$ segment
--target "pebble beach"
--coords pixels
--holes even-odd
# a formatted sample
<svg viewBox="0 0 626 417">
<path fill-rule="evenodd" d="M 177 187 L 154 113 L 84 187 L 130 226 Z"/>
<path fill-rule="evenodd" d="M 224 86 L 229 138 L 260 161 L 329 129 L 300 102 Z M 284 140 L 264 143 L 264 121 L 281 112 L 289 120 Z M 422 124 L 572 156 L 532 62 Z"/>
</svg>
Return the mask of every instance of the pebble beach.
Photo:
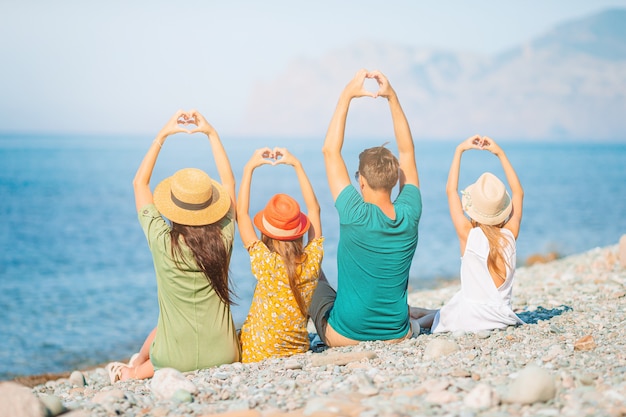
<svg viewBox="0 0 626 417">
<path fill-rule="evenodd" d="M 499 330 L 468 333 L 430 334 L 427 330 L 402 343 L 364 342 L 352 347 L 328 348 L 313 341 L 311 350 L 305 354 L 248 364 L 236 363 L 184 374 L 170 369 L 159 370 L 151 380 L 111 383 L 104 368 L 72 371 L 68 377 L 56 379 L 31 387 L 12 381 L 0 382 L 0 416 L 62 416 L 66 417 L 157 416 L 227 416 L 231 417 L 344 416 L 364 417 L 387 416 L 626 416 L 626 235 L 618 244 L 551 261 L 518 268 L 513 296 L 514 310 L 528 324 Z M 459 288 L 458 281 L 440 288 L 410 293 L 410 305 L 432 308 L 441 307 Z"/>
</svg>

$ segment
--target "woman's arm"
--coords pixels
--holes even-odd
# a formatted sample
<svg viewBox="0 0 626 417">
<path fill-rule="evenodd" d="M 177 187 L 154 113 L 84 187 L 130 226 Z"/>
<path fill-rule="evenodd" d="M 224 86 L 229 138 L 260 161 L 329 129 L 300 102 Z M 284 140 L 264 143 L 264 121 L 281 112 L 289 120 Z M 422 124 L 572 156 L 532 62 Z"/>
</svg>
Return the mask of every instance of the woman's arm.
<svg viewBox="0 0 626 417">
<path fill-rule="evenodd" d="M 218 134 L 214 127 L 196 110 L 192 110 L 190 113 L 195 120 L 197 128 L 190 131 L 190 133 L 196 133 L 198 132 L 206 134 L 210 142 L 217 170 L 220 177 L 220 182 L 227 191 L 231 199 L 232 208 L 236 206 L 236 193 L 235 189 L 236 185 L 235 179 L 229 159 Z"/>
<path fill-rule="evenodd" d="M 310 227 L 308 233 L 308 241 L 322 236 L 321 215 L 320 206 L 315 194 L 314 190 L 306 173 L 300 161 L 285 148 L 274 148 L 274 154 L 278 164 L 287 164 L 293 166 L 297 175 L 299 183 L 307 211 L 307 216 L 310 221 Z"/>
<path fill-rule="evenodd" d="M 267 158 L 271 157 L 272 153 L 271 149 L 267 148 L 262 148 L 255 151 L 250 159 L 244 167 L 239 192 L 237 199 L 237 223 L 241 239 L 246 248 L 255 241 L 258 240 L 251 217 L 249 213 L 250 191 L 253 171 L 258 167 L 265 164 L 272 164 Z"/>
<path fill-rule="evenodd" d="M 190 131 L 178 125 L 181 118 L 186 119 L 188 114 L 179 109 L 170 119 L 157 135 L 140 164 L 133 180 L 134 195 L 135 195 L 136 210 L 138 211 L 144 206 L 153 202 L 153 196 L 150 187 L 150 181 L 156 161 L 163 144 L 168 136 L 177 133 L 187 133 Z"/>
</svg>

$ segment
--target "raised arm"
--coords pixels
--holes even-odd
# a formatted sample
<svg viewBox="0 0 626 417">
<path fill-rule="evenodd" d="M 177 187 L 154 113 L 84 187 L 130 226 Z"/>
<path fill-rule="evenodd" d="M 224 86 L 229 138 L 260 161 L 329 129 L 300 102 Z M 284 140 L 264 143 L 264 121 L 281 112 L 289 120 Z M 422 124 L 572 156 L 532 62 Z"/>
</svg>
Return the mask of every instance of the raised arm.
<svg viewBox="0 0 626 417">
<path fill-rule="evenodd" d="M 286 164 L 294 167 L 299 183 L 306 207 L 308 217 L 310 221 L 310 227 L 308 233 L 308 241 L 322 236 L 321 215 L 320 206 L 315 194 L 314 190 L 306 173 L 300 161 L 285 148 L 274 148 L 274 154 L 277 160 L 276 164 Z"/>
<path fill-rule="evenodd" d="M 150 181 L 156 161 L 163 144 L 168 136 L 177 133 L 188 133 L 189 131 L 178 124 L 186 121 L 191 116 L 182 110 L 178 110 L 170 119 L 157 135 L 140 164 L 133 180 L 133 185 L 137 212 L 144 206 L 153 202 L 153 195 L 150 189 Z"/>
<path fill-rule="evenodd" d="M 386 98 L 389 103 L 394 129 L 394 135 L 397 143 L 399 155 L 400 179 L 400 189 L 406 184 L 412 184 L 419 188 L 419 180 L 415 157 L 415 149 L 409 125 L 396 93 L 385 76 L 380 71 L 373 71 L 367 76 L 375 79 L 379 86 L 378 96 Z"/>
<path fill-rule="evenodd" d="M 246 248 L 255 241 L 258 240 L 251 217 L 249 213 L 250 191 L 253 171 L 258 167 L 264 164 L 272 163 L 267 159 L 272 155 L 272 151 L 268 148 L 262 148 L 255 151 L 250 159 L 244 167 L 239 192 L 237 199 L 237 223 L 241 239 Z"/>
<path fill-rule="evenodd" d="M 504 227 L 510 230 L 517 240 L 521 223 L 523 208 L 523 202 L 524 192 L 520 181 L 517 174 L 505 153 L 495 141 L 487 136 L 482 136 L 482 144 L 483 148 L 489 151 L 499 158 L 508 183 L 512 193 L 511 197 L 513 208 L 512 212 L 507 222 Z"/>
<path fill-rule="evenodd" d="M 329 126 L 327 132 L 322 151 L 323 152 L 327 176 L 330 190 L 334 201 L 343 189 L 350 184 L 350 178 L 344 161 L 341 152 L 344 140 L 346 121 L 350 103 L 353 98 L 365 96 L 375 97 L 375 95 L 365 89 L 363 85 L 368 73 L 364 68 L 357 72 L 355 76 L 348 84 L 341 93 Z"/>
<path fill-rule="evenodd" d="M 190 113 L 198 127 L 190 131 L 190 133 L 205 133 L 210 142 L 217 170 L 220 177 L 220 182 L 230 195 L 232 207 L 235 207 L 236 202 L 235 179 L 229 159 L 218 134 L 214 127 L 196 110 L 192 110 Z"/>
<path fill-rule="evenodd" d="M 471 223 L 467 218 L 464 213 L 461 199 L 459 195 L 458 187 L 461 158 L 464 151 L 471 149 L 481 149 L 481 137 L 475 134 L 458 145 L 455 151 L 451 165 L 446 186 L 446 191 L 451 219 L 459 238 L 461 255 L 464 253 L 467 238 L 472 227 Z"/>
</svg>

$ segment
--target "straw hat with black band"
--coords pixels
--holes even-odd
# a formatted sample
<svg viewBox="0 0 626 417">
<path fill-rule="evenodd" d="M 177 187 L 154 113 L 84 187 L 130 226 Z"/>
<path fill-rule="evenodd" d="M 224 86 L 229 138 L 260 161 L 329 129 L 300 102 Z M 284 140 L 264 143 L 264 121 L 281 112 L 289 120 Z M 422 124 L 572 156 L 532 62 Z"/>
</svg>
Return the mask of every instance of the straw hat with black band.
<svg viewBox="0 0 626 417">
<path fill-rule="evenodd" d="M 180 224 L 192 226 L 198 226 L 212 224 L 223 218 L 230 208 L 231 200 L 229 195 L 221 184 L 211 178 L 204 171 L 194 168 L 186 168 L 178 171 L 173 175 L 165 179 L 155 187 L 153 197 L 154 203 L 158 211 L 170 221 Z"/>
</svg>

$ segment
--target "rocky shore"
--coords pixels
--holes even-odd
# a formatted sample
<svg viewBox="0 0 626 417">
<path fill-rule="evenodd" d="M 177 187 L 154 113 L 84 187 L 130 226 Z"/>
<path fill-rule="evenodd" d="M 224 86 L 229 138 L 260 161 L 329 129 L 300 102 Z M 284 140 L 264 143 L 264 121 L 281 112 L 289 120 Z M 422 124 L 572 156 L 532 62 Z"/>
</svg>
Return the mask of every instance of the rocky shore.
<svg viewBox="0 0 626 417">
<path fill-rule="evenodd" d="M 71 417 L 96 416 L 228 416 L 232 417 L 343 416 L 373 417 L 378 416 L 626 416 L 626 237 L 621 244 L 592 250 L 585 253 L 517 269 L 513 303 L 517 313 L 529 324 L 495 331 L 433 335 L 426 332 L 401 343 L 365 342 L 353 347 L 328 349 L 318 345 L 305 354 L 253 364 L 234 364 L 183 374 L 173 370 L 160 370 L 152 380 L 111 383 L 103 368 L 74 372 L 32 387 L 13 382 L 0 382 L 0 416 L 62 416 Z M 458 290 L 458 284 L 434 290 L 412 293 L 409 300 L 412 305 L 435 308 L 440 306 Z"/>
</svg>

